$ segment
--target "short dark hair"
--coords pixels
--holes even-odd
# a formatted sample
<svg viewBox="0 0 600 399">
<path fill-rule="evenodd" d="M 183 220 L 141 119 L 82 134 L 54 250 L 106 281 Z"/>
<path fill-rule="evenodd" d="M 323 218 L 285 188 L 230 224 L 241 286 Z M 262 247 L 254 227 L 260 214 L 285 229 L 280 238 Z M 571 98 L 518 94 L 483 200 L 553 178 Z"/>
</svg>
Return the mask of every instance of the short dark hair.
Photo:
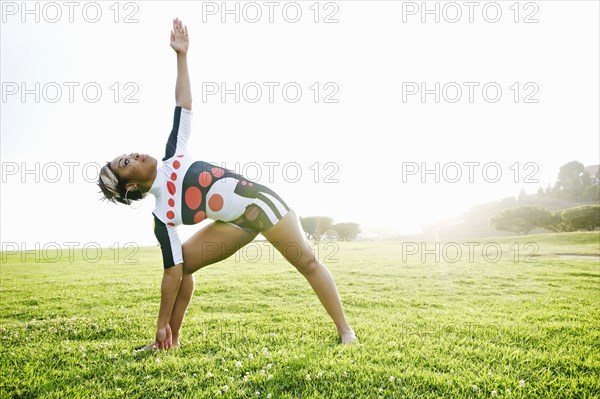
<svg viewBox="0 0 600 399">
<path fill-rule="evenodd" d="M 101 169 L 99 174 L 98 183 L 97 183 L 100 188 L 103 195 L 103 199 L 116 204 L 118 202 L 129 206 L 134 201 L 142 200 L 146 194 L 139 187 L 134 190 L 127 190 L 126 185 L 128 182 L 124 179 L 119 177 L 111 168 L 111 162 L 107 162 Z"/>
</svg>

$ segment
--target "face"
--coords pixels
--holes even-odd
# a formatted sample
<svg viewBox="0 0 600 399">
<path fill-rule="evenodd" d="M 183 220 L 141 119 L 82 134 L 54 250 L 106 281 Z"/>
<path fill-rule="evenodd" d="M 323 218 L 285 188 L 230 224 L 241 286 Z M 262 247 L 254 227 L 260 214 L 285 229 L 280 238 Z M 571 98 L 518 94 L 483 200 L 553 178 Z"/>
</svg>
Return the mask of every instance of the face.
<svg viewBox="0 0 600 399">
<path fill-rule="evenodd" d="M 124 154 L 116 157 L 111 163 L 111 169 L 117 174 L 120 179 L 125 179 L 130 184 L 143 184 L 151 183 L 156 175 L 157 161 L 156 159 L 146 154 L 132 153 L 128 155 Z"/>
</svg>

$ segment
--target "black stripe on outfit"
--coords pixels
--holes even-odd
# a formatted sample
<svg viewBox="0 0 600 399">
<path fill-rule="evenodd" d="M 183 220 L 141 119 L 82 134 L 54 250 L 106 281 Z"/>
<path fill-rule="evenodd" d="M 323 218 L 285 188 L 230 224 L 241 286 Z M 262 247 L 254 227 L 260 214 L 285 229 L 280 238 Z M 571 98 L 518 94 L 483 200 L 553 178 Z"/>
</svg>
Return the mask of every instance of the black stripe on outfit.
<svg viewBox="0 0 600 399">
<path fill-rule="evenodd" d="M 167 230 L 167 226 L 159 219 L 153 213 L 154 219 L 154 232 L 156 237 L 160 244 L 162 253 L 163 263 L 165 269 L 175 266 L 175 261 L 174 261 L 170 238 Z"/>
<path fill-rule="evenodd" d="M 261 186 L 260 191 L 264 192 L 271 195 L 272 196 L 280 202 L 286 210 L 287 211 L 291 210 L 290 209 L 280 196 L 274 192 L 274 191 L 267 187 L 263 185 L 259 185 Z"/>
<path fill-rule="evenodd" d="M 165 156 L 162 160 L 162 162 L 174 156 L 177 148 L 177 140 L 180 123 L 180 118 L 182 110 L 182 107 L 176 105 L 174 116 L 173 126 L 172 130 L 170 134 L 166 145 Z"/>
<path fill-rule="evenodd" d="M 263 194 L 259 192 L 258 192 L 256 196 L 257 199 L 260 199 L 268 205 L 275 215 L 279 221 L 282 217 L 280 213 L 275 205 L 268 197 Z M 254 204 L 257 206 L 259 205 Z"/>
</svg>

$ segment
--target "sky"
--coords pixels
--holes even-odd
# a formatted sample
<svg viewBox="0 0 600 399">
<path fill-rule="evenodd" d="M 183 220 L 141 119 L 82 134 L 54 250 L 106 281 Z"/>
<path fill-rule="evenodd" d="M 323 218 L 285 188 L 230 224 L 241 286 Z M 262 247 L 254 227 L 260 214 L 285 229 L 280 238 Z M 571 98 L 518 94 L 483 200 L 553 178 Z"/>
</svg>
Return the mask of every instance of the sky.
<svg viewBox="0 0 600 399">
<path fill-rule="evenodd" d="M 374 234 L 410 234 L 420 232 L 422 226 L 467 211 L 471 206 L 524 192 L 532 193 L 555 182 L 560 166 L 575 159 L 586 165 L 599 164 L 599 48 L 599 1 L 471 2 L 350 1 L 316 2 L 194 2 L 190 1 L 80 2 L 1 2 L 0 36 L 2 97 L 0 104 L 1 161 L 0 228 L 2 250 L 91 244 L 100 246 L 155 245 L 151 214 L 155 204 L 152 196 L 130 208 L 102 202 L 96 182 L 100 165 L 122 153 L 141 152 L 161 158 L 173 121 L 176 57 L 168 42 L 173 18 L 180 17 L 190 34 L 189 65 L 193 98 L 193 122 L 190 149 L 198 158 L 233 169 L 274 189 L 301 216 L 330 216 L 337 222 L 358 222 L 366 236 Z M 186 239 L 202 225 L 179 227 L 180 238 Z"/>
</svg>

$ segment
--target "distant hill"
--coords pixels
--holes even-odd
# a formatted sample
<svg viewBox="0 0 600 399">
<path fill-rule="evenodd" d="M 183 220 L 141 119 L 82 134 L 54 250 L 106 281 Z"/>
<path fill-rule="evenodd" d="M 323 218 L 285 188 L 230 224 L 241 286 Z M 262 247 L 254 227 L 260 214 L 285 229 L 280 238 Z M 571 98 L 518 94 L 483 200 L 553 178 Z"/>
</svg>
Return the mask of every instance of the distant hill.
<svg viewBox="0 0 600 399">
<path fill-rule="evenodd" d="M 562 166 L 559 171 L 556 184 L 545 189 L 541 187 L 536 194 L 527 195 L 523 190 L 518 196 L 510 196 L 497 201 L 473 206 L 470 210 L 462 214 L 425 227 L 422 233 L 422 238 L 426 240 L 439 240 L 466 239 L 476 237 L 496 237 L 513 235 L 514 233 L 494 230 L 490 225 L 490 219 L 504 210 L 521 206 L 539 206 L 552 211 L 586 205 L 598 204 L 600 197 L 600 165 L 585 166 L 575 160 Z M 548 232 L 547 230 L 539 229 L 531 232 L 536 233 Z"/>
</svg>

